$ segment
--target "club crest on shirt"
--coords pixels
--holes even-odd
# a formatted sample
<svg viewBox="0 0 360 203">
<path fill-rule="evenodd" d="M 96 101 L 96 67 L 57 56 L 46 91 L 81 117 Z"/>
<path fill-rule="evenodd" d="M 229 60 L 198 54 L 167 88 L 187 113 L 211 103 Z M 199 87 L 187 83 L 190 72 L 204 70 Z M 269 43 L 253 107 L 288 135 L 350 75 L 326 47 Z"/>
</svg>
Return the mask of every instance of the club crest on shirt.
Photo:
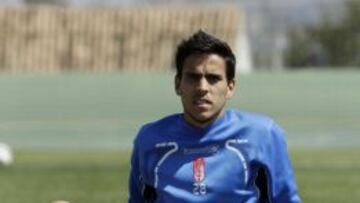
<svg viewBox="0 0 360 203">
<path fill-rule="evenodd" d="M 206 193 L 206 186 L 203 182 L 205 178 L 205 159 L 202 157 L 198 158 L 193 161 L 193 172 L 194 184 L 193 193 L 196 195 L 205 195 Z"/>
<path fill-rule="evenodd" d="M 200 157 L 202 158 L 199 158 L 193 161 L 193 174 L 195 182 L 202 182 L 204 180 L 205 176 L 205 162 L 204 158 Z"/>
</svg>

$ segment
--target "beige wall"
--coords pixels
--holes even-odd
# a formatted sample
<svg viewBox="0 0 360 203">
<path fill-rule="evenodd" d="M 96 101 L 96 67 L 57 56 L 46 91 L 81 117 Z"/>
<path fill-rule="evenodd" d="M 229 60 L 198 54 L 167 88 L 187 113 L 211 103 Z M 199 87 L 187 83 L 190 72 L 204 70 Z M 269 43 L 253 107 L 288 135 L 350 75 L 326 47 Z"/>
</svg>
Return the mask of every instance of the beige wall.
<svg viewBox="0 0 360 203">
<path fill-rule="evenodd" d="M 130 69 L 137 70 L 147 69 L 152 70 L 164 70 L 172 67 L 174 50 L 179 42 L 193 32 L 201 28 L 229 42 L 231 46 L 235 45 L 240 16 L 237 10 L 230 8 L 209 9 L 185 7 L 181 8 L 153 7 L 123 9 L 74 9 L 50 7 L 31 7 L 18 9 L 0 8 L 0 70 L 14 72 L 35 72 L 39 71 L 54 72 L 72 70 L 105 71 L 126 70 Z"/>
</svg>

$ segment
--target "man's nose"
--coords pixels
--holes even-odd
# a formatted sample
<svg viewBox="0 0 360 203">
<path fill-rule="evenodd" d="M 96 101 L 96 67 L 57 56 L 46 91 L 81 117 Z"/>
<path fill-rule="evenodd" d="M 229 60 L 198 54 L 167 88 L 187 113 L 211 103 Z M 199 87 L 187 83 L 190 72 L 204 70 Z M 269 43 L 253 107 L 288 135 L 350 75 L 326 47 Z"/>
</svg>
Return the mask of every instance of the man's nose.
<svg viewBox="0 0 360 203">
<path fill-rule="evenodd" d="M 205 77 L 202 77 L 199 81 L 197 85 L 197 88 L 200 93 L 204 93 L 208 92 L 209 85 L 208 82 Z"/>
</svg>

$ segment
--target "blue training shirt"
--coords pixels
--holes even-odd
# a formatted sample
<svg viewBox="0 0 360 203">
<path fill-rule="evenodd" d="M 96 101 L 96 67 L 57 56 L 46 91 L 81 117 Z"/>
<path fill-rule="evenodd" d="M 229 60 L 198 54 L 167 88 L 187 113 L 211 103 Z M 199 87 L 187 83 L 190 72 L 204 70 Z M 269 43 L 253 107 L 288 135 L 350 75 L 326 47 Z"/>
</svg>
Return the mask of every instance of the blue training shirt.
<svg viewBox="0 0 360 203">
<path fill-rule="evenodd" d="M 162 203 L 254 203 L 262 202 L 279 203 L 300 203 L 293 171 L 288 156 L 283 130 L 270 118 L 255 114 L 240 112 L 233 110 L 226 110 L 222 117 L 203 129 L 195 128 L 185 121 L 182 114 L 171 115 L 160 120 L 143 126 L 134 141 L 134 146 L 131 161 L 131 170 L 129 180 L 129 203 L 143 203 L 147 202 Z M 265 171 L 259 187 L 257 183 L 260 171 Z"/>
</svg>

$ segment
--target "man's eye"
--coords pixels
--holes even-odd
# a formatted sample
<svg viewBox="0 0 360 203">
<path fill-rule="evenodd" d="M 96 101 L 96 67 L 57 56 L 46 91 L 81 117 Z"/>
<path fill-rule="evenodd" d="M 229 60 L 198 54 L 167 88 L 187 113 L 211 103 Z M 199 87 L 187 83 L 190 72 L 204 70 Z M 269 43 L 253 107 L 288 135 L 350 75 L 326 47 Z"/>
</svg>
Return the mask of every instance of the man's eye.
<svg viewBox="0 0 360 203">
<path fill-rule="evenodd" d="M 214 75 L 210 75 L 208 76 L 207 77 L 208 81 L 211 83 L 215 83 L 221 80 L 222 78 L 220 76 Z"/>
<path fill-rule="evenodd" d="M 200 79 L 202 77 L 195 74 L 188 74 L 187 77 L 188 80 L 195 81 Z"/>
</svg>

